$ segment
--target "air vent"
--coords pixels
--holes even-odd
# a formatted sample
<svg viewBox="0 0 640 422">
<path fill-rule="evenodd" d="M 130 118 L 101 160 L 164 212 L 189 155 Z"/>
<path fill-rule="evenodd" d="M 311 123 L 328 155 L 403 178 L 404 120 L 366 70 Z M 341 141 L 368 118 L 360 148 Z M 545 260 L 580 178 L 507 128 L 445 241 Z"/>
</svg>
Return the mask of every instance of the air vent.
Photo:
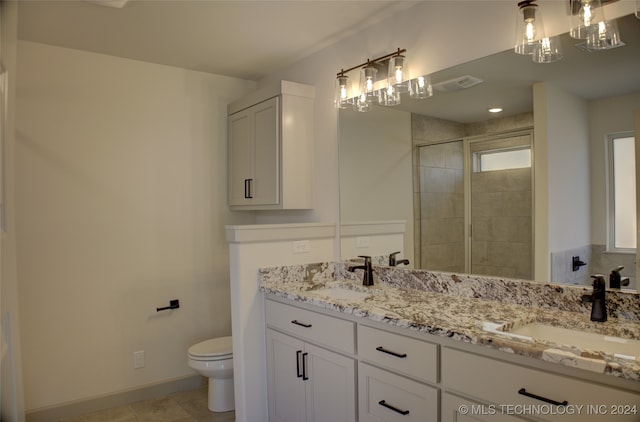
<svg viewBox="0 0 640 422">
<path fill-rule="evenodd" d="M 443 92 L 452 92 L 470 88 L 483 82 L 483 80 L 473 76 L 469 75 L 465 75 L 457 78 L 433 84 L 433 88 L 438 91 Z"/>
</svg>

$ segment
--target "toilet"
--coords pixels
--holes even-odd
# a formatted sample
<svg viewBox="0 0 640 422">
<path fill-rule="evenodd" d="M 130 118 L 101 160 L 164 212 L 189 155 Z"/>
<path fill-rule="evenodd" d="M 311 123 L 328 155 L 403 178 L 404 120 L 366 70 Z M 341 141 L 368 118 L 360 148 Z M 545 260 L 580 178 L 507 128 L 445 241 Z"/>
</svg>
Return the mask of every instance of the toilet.
<svg viewBox="0 0 640 422">
<path fill-rule="evenodd" d="M 188 366 L 200 374 L 208 378 L 208 409 L 214 412 L 227 412 L 235 409 L 234 394 L 233 369 L 232 336 L 211 339 L 192 345 L 188 350 Z"/>
</svg>

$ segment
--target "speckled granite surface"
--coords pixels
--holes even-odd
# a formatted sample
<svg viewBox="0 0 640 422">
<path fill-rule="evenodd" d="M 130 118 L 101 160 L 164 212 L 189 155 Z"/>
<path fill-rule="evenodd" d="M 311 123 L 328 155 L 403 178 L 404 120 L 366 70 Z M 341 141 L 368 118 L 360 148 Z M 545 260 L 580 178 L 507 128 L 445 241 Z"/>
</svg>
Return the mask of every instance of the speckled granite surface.
<svg viewBox="0 0 640 422">
<path fill-rule="evenodd" d="M 640 294 L 628 292 L 608 292 L 609 321 L 602 323 L 589 321 L 590 304 L 581 302 L 582 295 L 591 293 L 587 287 L 557 285 L 526 281 L 423 271 L 385 267 L 375 267 L 376 285 L 371 287 L 361 286 L 361 270 L 347 271 L 348 263 L 319 263 L 315 264 L 260 269 L 259 282 L 262 291 L 279 297 L 389 324 L 543 360 L 640 382 L 640 353 L 620 355 L 605 351 L 513 335 L 502 330 L 532 322 L 537 322 L 558 327 L 573 328 L 626 339 L 640 339 Z M 346 289 L 364 294 L 341 294 Z M 327 291 L 331 287 L 339 287 L 340 291 Z"/>
</svg>

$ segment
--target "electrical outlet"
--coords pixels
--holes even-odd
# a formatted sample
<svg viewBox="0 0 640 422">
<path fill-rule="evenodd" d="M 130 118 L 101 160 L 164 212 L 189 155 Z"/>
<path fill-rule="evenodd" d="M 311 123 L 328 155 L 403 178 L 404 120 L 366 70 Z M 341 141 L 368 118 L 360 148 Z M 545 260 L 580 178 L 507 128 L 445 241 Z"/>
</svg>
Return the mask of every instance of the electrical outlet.
<svg viewBox="0 0 640 422">
<path fill-rule="evenodd" d="M 145 352 L 143 351 L 137 351 L 135 352 L 134 353 L 134 369 L 144 368 L 145 364 Z"/>
<path fill-rule="evenodd" d="M 311 248 L 310 241 L 308 240 L 302 240 L 298 241 L 294 241 L 293 244 L 293 253 L 295 254 L 306 253 L 310 252 Z"/>
<path fill-rule="evenodd" d="M 370 246 L 370 241 L 369 237 L 363 236 L 361 236 L 356 238 L 356 247 L 359 248 L 366 248 Z"/>
</svg>

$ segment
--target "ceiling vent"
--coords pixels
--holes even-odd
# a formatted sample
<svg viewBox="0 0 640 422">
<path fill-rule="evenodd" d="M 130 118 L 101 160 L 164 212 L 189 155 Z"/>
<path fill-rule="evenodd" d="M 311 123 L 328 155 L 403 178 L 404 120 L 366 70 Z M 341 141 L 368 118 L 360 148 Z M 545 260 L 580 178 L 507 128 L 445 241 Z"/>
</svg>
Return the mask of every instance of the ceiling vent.
<svg viewBox="0 0 640 422">
<path fill-rule="evenodd" d="M 473 76 L 469 75 L 465 75 L 460 77 L 437 83 L 433 84 L 433 88 L 438 91 L 443 92 L 453 92 L 470 88 L 483 82 L 483 80 Z"/>
</svg>

